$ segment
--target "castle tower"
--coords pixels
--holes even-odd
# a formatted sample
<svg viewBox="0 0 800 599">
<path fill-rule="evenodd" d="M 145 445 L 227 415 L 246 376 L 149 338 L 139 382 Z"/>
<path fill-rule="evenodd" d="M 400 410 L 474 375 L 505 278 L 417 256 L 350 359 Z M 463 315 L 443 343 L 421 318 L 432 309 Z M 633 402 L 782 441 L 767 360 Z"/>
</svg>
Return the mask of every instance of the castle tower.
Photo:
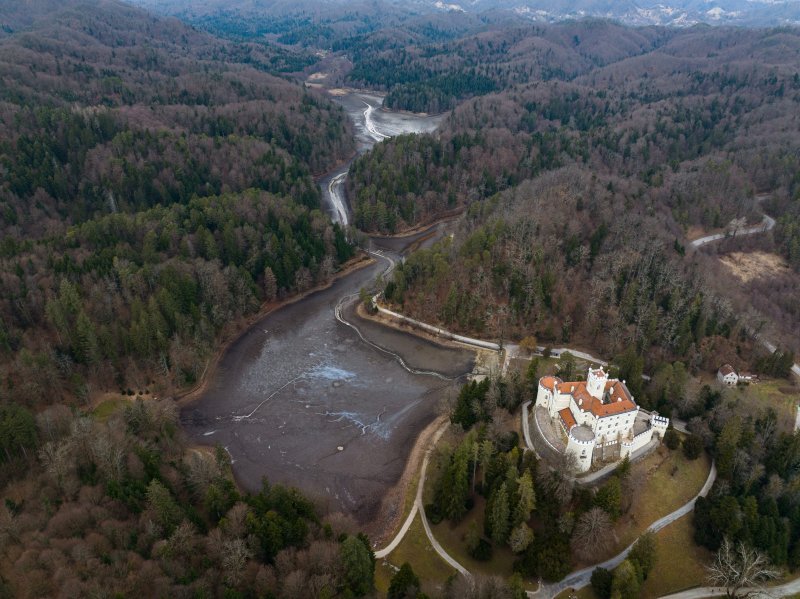
<svg viewBox="0 0 800 599">
<path fill-rule="evenodd" d="M 553 400 L 556 393 L 557 385 L 563 382 L 558 377 L 550 376 L 540 377 L 535 405 L 545 407 L 552 413 Z"/>
<path fill-rule="evenodd" d="M 589 427 L 583 426 L 573 426 L 568 433 L 567 440 L 566 452 L 575 455 L 578 472 L 582 473 L 590 470 L 592 464 L 593 452 L 595 444 L 595 436 Z"/>
<path fill-rule="evenodd" d="M 608 376 L 604 371 L 602 367 L 595 370 L 590 368 L 588 372 L 586 387 L 588 393 L 597 399 L 602 400 L 608 378 Z"/>
</svg>

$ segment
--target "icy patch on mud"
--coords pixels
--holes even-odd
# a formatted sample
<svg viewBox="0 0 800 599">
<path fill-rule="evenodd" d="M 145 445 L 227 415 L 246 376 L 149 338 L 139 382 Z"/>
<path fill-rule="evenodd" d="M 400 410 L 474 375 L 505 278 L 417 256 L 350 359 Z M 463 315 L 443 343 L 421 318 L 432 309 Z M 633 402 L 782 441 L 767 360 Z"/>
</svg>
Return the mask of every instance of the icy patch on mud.
<svg viewBox="0 0 800 599">
<path fill-rule="evenodd" d="M 369 433 L 383 440 L 388 440 L 391 432 L 391 427 L 381 420 L 385 410 L 383 410 L 375 419 L 373 423 L 366 423 L 364 415 L 350 411 L 341 411 L 335 412 L 327 411 L 322 415 L 328 418 L 330 423 L 338 423 L 343 422 L 353 426 L 360 430 L 362 435 Z"/>
<path fill-rule="evenodd" d="M 312 378 L 334 381 L 348 381 L 357 377 L 356 373 L 344 369 L 329 365 L 318 365 L 309 371 L 307 377 Z"/>
</svg>

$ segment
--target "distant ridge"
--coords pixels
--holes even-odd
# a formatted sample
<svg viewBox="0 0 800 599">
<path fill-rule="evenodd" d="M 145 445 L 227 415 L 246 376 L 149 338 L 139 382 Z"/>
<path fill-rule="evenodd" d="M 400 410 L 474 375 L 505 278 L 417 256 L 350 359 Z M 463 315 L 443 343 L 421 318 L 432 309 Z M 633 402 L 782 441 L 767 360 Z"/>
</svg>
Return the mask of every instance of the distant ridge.
<svg viewBox="0 0 800 599">
<path fill-rule="evenodd" d="M 349 11 L 376 9 L 381 6 L 418 13 L 455 12 L 479 14 L 500 11 L 509 12 L 520 18 L 540 22 L 554 22 L 595 17 L 614 20 L 629 25 L 652 25 L 687 27 L 699 24 L 762 27 L 800 25 L 800 0 L 413 0 L 409 2 L 398 0 L 351 2 L 347 0 L 300 0 L 291 2 L 282 0 L 130 0 L 135 3 L 160 13 L 176 15 L 198 15 L 218 13 L 239 13 L 270 15 L 303 14 L 311 15 L 345 9 Z"/>
</svg>

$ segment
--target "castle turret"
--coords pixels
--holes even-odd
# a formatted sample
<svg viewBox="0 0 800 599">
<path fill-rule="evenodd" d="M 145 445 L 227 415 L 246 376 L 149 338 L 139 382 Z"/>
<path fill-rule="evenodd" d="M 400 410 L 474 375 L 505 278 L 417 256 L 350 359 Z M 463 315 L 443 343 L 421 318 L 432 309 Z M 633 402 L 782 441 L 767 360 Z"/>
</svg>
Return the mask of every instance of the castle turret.
<svg viewBox="0 0 800 599">
<path fill-rule="evenodd" d="M 557 385 L 563 382 L 558 377 L 550 376 L 540 377 L 537 394 L 536 405 L 551 409 L 556 391 Z"/>
<path fill-rule="evenodd" d="M 604 371 L 602 367 L 595 370 L 590 368 L 588 372 L 586 387 L 588 393 L 597 399 L 602 400 L 608 378 L 608 376 Z"/>
<path fill-rule="evenodd" d="M 592 463 L 593 452 L 595 444 L 595 436 L 589 427 L 583 426 L 574 426 L 568 432 L 567 439 L 566 452 L 574 455 L 576 459 L 577 470 L 581 473 L 589 471 L 591 467 Z"/>
</svg>

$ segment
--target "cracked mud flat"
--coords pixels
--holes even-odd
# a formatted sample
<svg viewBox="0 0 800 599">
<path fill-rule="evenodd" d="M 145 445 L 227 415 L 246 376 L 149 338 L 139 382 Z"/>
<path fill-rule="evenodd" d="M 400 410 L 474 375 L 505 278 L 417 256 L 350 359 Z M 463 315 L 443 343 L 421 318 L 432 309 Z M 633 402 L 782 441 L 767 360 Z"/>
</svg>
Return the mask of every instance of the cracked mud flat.
<svg viewBox="0 0 800 599">
<path fill-rule="evenodd" d="M 270 480 L 299 487 L 328 511 L 349 513 L 363 524 L 375 518 L 384 493 L 398 482 L 418 434 L 434 419 L 441 396 L 457 391 L 458 383 L 431 376 L 410 374 L 394 358 L 367 345 L 353 330 L 336 320 L 333 310 L 342 297 L 357 292 L 387 266 L 383 259 L 374 265 L 348 275 L 329 288 L 264 317 L 226 351 L 202 396 L 181 411 L 181 421 L 190 438 L 197 443 L 222 445 L 230 453 L 236 478 L 245 489 L 256 491 L 263 476 Z M 368 340 L 401 355 L 411 368 L 434 370 L 448 377 L 456 377 L 472 370 L 473 352 L 441 347 L 416 337 L 357 320 L 351 308 L 344 310 L 345 319 L 357 325 Z"/>
</svg>

